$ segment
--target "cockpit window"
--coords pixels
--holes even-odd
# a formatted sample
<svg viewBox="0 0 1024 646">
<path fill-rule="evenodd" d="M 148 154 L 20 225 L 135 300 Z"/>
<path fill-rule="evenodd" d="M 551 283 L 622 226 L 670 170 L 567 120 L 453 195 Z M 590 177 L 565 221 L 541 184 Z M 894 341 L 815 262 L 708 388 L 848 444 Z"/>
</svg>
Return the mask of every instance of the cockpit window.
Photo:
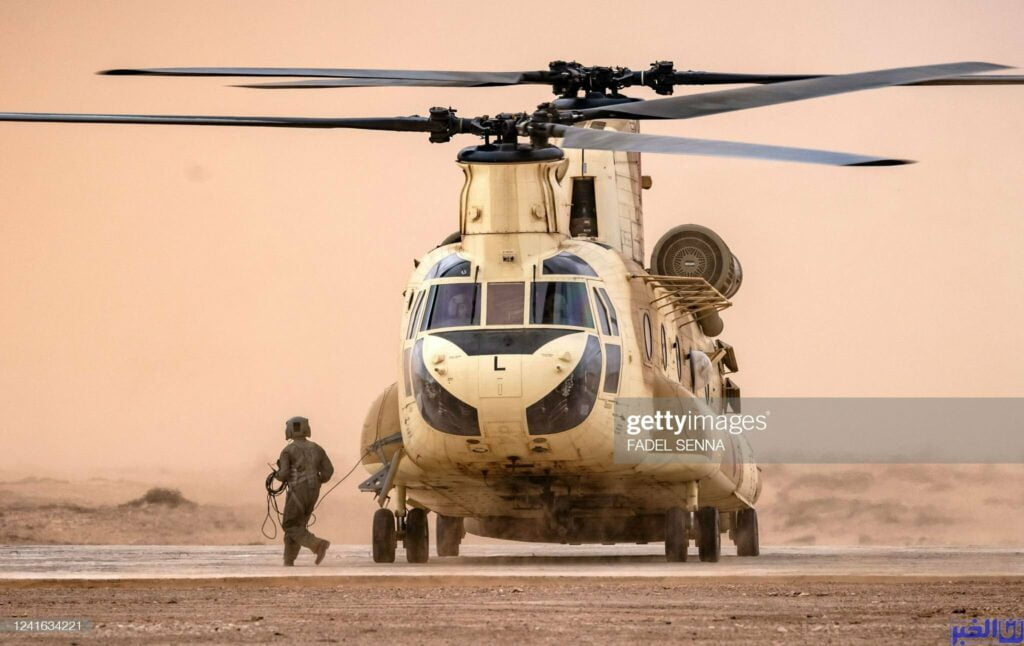
<svg viewBox="0 0 1024 646">
<path fill-rule="evenodd" d="M 487 302 L 486 325 L 522 325 L 524 317 L 524 282 L 514 283 L 490 283 L 487 288 Z"/>
<path fill-rule="evenodd" d="M 452 327 L 479 325 L 480 315 L 480 285 L 476 283 L 450 283 L 431 286 L 426 302 L 426 312 L 423 319 L 423 329 L 432 329 Z"/>
<path fill-rule="evenodd" d="M 467 277 L 470 275 L 470 261 L 461 258 L 458 254 L 454 253 L 443 258 L 435 264 L 425 278 L 427 280 L 438 278 Z"/>
<path fill-rule="evenodd" d="M 406 338 L 409 339 L 413 337 L 415 329 L 416 321 L 420 313 L 425 291 L 420 291 L 416 296 L 415 306 L 410 313 L 407 330 L 407 334 Z"/>
<path fill-rule="evenodd" d="M 593 317 L 590 309 L 586 284 L 582 282 L 534 282 L 531 287 L 531 324 L 560 325 L 594 328 Z"/>
<path fill-rule="evenodd" d="M 543 274 L 581 275 L 586 276 L 596 277 L 597 275 L 590 265 L 576 255 L 566 252 L 562 252 L 554 256 L 543 261 Z"/>
<path fill-rule="evenodd" d="M 610 321 L 611 335 L 614 336 L 619 336 L 619 327 L 616 312 L 611 300 L 608 294 L 604 288 L 600 287 L 598 290 L 604 303 L 607 307 Z"/>
<path fill-rule="evenodd" d="M 600 295 L 596 287 L 593 290 L 595 303 L 597 307 L 598 318 L 599 320 L 602 333 L 607 336 L 610 335 L 609 319 L 607 308 Z"/>
</svg>

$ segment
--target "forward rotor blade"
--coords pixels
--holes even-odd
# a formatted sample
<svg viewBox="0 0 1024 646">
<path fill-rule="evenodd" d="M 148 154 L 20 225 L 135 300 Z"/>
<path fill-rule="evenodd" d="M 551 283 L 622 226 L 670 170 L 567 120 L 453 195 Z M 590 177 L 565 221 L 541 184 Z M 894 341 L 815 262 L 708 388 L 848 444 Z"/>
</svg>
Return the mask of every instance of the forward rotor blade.
<svg viewBox="0 0 1024 646">
<path fill-rule="evenodd" d="M 145 124 L 166 125 L 235 126 L 293 128 L 341 128 L 375 130 L 425 132 L 429 131 L 429 119 L 420 116 L 385 118 L 347 118 L 226 116 L 96 114 L 0 112 L 0 121 L 68 123 Z"/>
<path fill-rule="evenodd" d="M 557 125 L 551 128 L 552 136 L 564 138 L 557 145 L 563 148 L 587 149 L 740 158 L 845 166 L 887 166 L 909 164 L 913 161 L 812 149 L 753 144 L 740 142 L 625 133 L 608 130 L 599 130 Z"/>
<path fill-rule="evenodd" d="M 234 87 L 262 89 L 295 89 L 328 88 L 399 86 L 473 87 L 489 87 L 509 85 L 514 83 L 499 83 L 464 80 L 460 81 L 429 79 L 385 79 L 363 78 L 323 78 L 297 81 L 289 81 L 269 83 L 261 83 L 239 84 Z"/>
<path fill-rule="evenodd" d="M 586 119 L 621 116 L 632 118 L 686 119 L 722 113 L 875 88 L 921 82 L 1007 68 L 1000 65 L 978 62 L 957 63 L 890 69 L 783 82 L 771 84 L 629 103 L 606 107 L 581 110 Z"/>
<path fill-rule="evenodd" d="M 354 68 L 265 68 L 243 67 L 189 67 L 187 68 L 136 68 L 104 70 L 98 73 L 104 75 L 192 76 L 219 77 L 225 76 L 244 77 L 313 77 L 336 78 L 399 79 L 430 81 L 449 81 L 457 83 L 508 85 L 534 81 L 525 80 L 526 77 L 548 72 L 487 72 L 465 71 L 411 70 L 360 69 Z"/>
<path fill-rule="evenodd" d="M 268 83 L 241 84 L 236 87 L 263 89 L 291 89 L 402 86 L 477 87 L 493 87 L 518 84 L 544 82 L 539 80 L 521 80 L 515 83 L 502 83 L 474 80 L 402 79 L 374 78 L 320 78 L 314 79 Z M 829 75 L 761 75 L 694 72 L 676 73 L 676 85 L 755 84 L 767 84 L 829 77 Z M 898 84 L 905 86 L 946 85 L 1005 85 L 1024 84 L 1024 76 L 1012 75 L 962 75 L 917 82 Z"/>
</svg>

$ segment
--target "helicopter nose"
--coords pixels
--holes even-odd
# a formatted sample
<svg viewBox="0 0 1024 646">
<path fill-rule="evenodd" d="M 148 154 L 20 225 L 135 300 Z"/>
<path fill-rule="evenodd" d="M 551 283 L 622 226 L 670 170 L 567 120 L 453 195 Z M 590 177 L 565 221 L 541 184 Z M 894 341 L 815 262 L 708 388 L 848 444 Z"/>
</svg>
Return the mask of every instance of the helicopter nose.
<svg viewBox="0 0 1024 646">
<path fill-rule="evenodd" d="M 459 331 L 428 335 L 417 343 L 413 370 L 434 381 L 444 394 L 434 392 L 425 378 L 419 380 L 426 396 L 416 396 L 423 418 L 437 430 L 462 435 L 479 435 L 492 452 L 505 456 L 523 456 L 530 450 L 536 437 L 570 430 L 584 421 L 594 407 L 601 370 L 601 350 L 596 337 L 582 331 L 559 329 L 525 329 L 508 331 Z"/>
</svg>

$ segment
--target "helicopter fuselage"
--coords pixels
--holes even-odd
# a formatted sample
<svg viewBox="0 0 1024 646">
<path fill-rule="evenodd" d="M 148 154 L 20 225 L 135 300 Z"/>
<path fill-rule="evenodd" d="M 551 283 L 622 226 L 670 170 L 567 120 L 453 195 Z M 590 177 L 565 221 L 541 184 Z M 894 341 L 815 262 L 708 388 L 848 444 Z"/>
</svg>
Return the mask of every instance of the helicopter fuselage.
<svg viewBox="0 0 1024 646">
<path fill-rule="evenodd" d="M 617 401 L 670 398 L 697 412 L 723 412 L 726 380 L 722 344 L 705 335 L 686 307 L 663 307 L 667 291 L 634 259 L 642 256 L 639 160 L 636 154 L 570 151 L 565 159 L 503 163 L 460 162 L 467 179 L 461 196 L 460 241 L 435 248 L 419 260 L 405 291 L 398 381 L 376 401 L 364 428 L 364 446 L 400 431 L 403 456 L 393 480 L 408 504 L 465 520 L 470 533 L 523 540 L 589 542 L 662 540 L 663 515 L 668 508 L 712 505 L 724 513 L 753 506 L 760 491 L 759 475 L 743 436 L 728 437 L 727 457 L 683 462 L 618 463 L 615 458 Z M 569 237 L 569 199 L 563 186 L 572 171 L 596 176 L 598 236 Z M 369 471 L 381 471 L 388 456 L 377 450 L 363 460 Z M 712 367 L 698 379 L 691 363 L 699 355 Z M 635 128 L 631 121 L 603 125 Z"/>
</svg>

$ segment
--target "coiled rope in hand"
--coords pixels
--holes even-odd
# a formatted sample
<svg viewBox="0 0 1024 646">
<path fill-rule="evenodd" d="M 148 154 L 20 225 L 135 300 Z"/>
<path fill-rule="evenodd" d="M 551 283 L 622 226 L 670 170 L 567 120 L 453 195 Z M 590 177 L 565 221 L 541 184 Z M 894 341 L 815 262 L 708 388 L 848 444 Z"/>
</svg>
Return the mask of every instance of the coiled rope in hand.
<svg viewBox="0 0 1024 646">
<path fill-rule="evenodd" d="M 267 496 L 267 511 L 261 527 L 261 532 L 264 537 L 270 540 L 277 540 L 277 527 L 283 524 L 283 513 L 280 509 L 277 498 L 287 489 L 287 483 L 282 481 L 279 487 L 274 487 L 274 481 L 277 477 L 278 471 L 271 465 L 271 471 L 265 479 L 265 488 Z M 339 480 L 332 485 L 318 500 L 314 506 L 314 511 L 335 488 L 350 477 L 358 467 L 369 452 L 364 452 L 357 460 L 350 470 Z M 307 527 L 313 526 L 316 521 L 315 513 L 311 513 L 310 520 L 307 524 Z M 273 534 L 267 534 L 266 527 L 269 521 L 273 530 Z"/>
</svg>

